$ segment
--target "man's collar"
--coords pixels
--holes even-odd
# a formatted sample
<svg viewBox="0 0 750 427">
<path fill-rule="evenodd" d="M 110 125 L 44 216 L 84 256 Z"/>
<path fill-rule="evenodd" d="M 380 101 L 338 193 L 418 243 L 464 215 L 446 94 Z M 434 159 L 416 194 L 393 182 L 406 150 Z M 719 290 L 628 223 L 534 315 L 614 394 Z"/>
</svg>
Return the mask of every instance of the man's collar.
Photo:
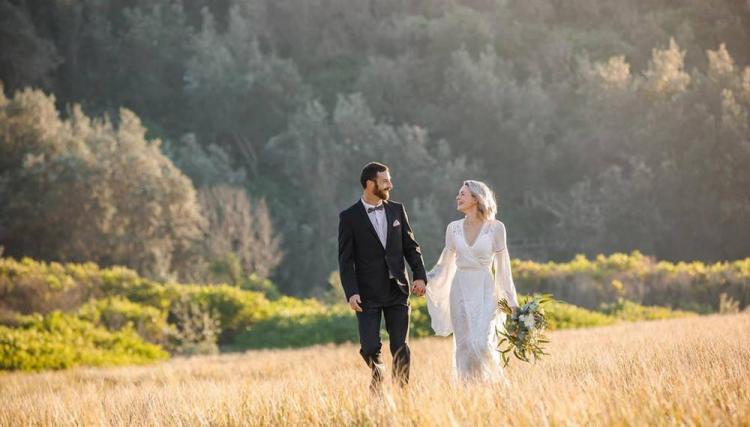
<svg viewBox="0 0 750 427">
<path fill-rule="evenodd" d="M 376 205 L 368 204 L 370 203 L 366 202 L 364 198 L 362 196 L 361 200 L 363 204 L 365 207 L 366 208 L 376 207 L 382 204 L 383 204 L 384 201 L 382 199 L 379 201 L 381 202 Z"/>
</svg>

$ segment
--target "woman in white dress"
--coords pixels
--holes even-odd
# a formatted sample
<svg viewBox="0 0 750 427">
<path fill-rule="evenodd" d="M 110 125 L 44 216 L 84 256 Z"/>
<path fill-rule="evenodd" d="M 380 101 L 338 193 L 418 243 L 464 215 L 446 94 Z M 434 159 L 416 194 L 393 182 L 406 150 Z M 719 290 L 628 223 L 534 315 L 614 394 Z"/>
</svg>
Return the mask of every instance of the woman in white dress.
<svg viewBox="0 0 750 427">
<path fill-rule="evenodd" d="M 510 259 L 506 243 L 505 225 L 495 218 L 497 207 L 494 195 L 487 185 L 478 181 L 470 180 L 463 183 L 456 198 L 458 210 L 466 215 L 463 219 L 451 222 L 446 229 L 445 246 L 437 264 L 428 274 L 427 301 L 432 327 L 437 335 L 447 336 L 453 333 L 454 339 L 453 378 L 464 380 L 476 380 L 493 383 L 498 382 L 509 383 L 503 372 L 497 345 L 496 328 L 503 328 L 505 314 L 498 309 L 497 301 L 504 297 L 515 311 L 518 305 L 517 297 L 511 273 Z"/>
</svg>

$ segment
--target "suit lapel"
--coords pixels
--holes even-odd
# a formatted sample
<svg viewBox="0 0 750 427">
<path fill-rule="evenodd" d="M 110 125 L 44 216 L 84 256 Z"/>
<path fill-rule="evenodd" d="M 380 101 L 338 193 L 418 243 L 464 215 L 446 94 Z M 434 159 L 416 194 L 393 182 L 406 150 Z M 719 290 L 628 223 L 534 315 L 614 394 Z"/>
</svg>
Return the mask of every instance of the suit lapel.
<svg viewBox="0 0 750 427">
<path fill-rule="evenodd" d="M 385 249 L 387 250 L 390 245 L 392 240 L 394 237 L 391 232 L 393 228 L 392 225 L 395 218 L 395 214 L 393 211 L 391 204 L 384 200 L 384 207 L 386 219 L 386 245 Z"/>
<path fill-rule="evenodd" d="M 366 211 L 366 209 L 364 205 L 361 200 L 358 202 L 359 208 L 359 209 L 362 219 L 366 225 L 379 243 L 380 240 L 376 231 Z"/>
</svg>

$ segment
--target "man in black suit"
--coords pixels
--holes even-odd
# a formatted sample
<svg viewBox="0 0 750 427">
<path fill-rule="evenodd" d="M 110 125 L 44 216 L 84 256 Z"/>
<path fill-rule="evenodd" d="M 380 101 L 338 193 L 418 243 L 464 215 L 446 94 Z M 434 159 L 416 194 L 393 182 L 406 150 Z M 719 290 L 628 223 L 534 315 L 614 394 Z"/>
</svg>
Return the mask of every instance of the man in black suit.
<svg viewBox="0 0 750 427">
<path fill-rule="evenodd" d="M 407 342 L 410 308 L 409 300 L 410 288 L 404 260 L 408 262 L 414 277 L 412 292 L 419 296 L 424 295 L 426 288 L 426 275 L 420 248 L 414 237 L 403 205 L 389 200 L 389 193 L 393 187 L 387 166 L 373 161 L 363 168 L 360 181 L 364 191 L 361 200 L 340 213 L 339 232 L 339 266 L 341 281 L 350 307 L 356 311 L 361 346 L 360 353 L 372 371 L 371 389 L 378 390 L 384 375 L 384 365 L 381 359 L 380 320 L 383 313 L 390 342 L 390 350 L 393 357 L 393 377 L 402 387 L 409 382 L 410 351 Z"/>
</svg>

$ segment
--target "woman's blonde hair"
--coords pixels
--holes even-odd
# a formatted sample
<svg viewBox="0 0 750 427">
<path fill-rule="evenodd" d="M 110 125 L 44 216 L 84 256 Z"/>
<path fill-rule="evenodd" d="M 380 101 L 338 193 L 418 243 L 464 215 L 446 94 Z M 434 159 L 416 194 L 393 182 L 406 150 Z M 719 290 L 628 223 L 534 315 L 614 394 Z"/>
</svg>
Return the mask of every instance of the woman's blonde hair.
<svg viewBox="0 0 750 427">
<path fill-rule="evenodd" d="M 494 193 L 486 184 L 480 181 L 472 180 L 468 180 L 463 183 L 468 189 L 472 195 L 477 201 L 477 208 L 480 216 L 483 220 L 487 220 L 495 218 L 498 208 Z"/>
</svg>

